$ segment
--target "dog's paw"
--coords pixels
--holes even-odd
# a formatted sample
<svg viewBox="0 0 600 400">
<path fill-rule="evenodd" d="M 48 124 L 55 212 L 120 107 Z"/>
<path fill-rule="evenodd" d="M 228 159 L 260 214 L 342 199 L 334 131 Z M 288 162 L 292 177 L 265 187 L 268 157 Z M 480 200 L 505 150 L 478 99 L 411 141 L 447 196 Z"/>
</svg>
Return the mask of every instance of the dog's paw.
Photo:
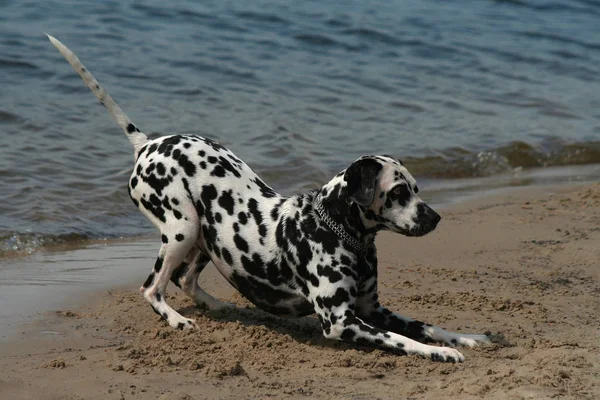
<svg viewBox="0 0 600 400">
<path fill-rule="evenodd" d="M 482 344 L 486 344 L 491 343 L 490 339 L 487 335 L 475 334 L 457 334 L 456 337 L 452 338 L 448 343 L 450 346 L 457 347 L 457 346 L 468 347 L 470 348 Z"/>
<path fill-rule="evenodd" d="M 176 329 L 181 330 L 198 329 L 198 326 L 195 321 L 196 320 L 183 318 L 183 319 L 175 323 L 170 323 L 171 327 L 175 328 Z"/>
<path fill-rule="evenodd" d="M 465 358 L 464 355 L 455 349 L 447 347 L 432 347 L 429 353 L 429 357 L 430 357 L 432 361 L 457 363 L 463 362 Z"/>
</svg>

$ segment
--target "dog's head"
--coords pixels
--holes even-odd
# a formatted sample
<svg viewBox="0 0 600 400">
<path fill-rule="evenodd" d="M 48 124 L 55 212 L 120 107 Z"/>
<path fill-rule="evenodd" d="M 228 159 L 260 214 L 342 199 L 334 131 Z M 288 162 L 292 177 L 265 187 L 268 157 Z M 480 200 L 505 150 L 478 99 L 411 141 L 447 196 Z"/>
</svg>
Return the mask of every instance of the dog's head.
<svg viewBox="0 0 600 400">
<path fill-rule="evenodd" d="M 357 160 L 341 174 L 337 177 L 343 179 L 345 200 L 351 206 L 353 202 L 360 208 L 370 225 L 382 229 L 390 230 L 408 236 L 422 236 L 434 230 L 442 217 L 417 196 L 418 188 L 415 180 L 400 161 L 390 156 L 363 156 Z"/>
</svg>

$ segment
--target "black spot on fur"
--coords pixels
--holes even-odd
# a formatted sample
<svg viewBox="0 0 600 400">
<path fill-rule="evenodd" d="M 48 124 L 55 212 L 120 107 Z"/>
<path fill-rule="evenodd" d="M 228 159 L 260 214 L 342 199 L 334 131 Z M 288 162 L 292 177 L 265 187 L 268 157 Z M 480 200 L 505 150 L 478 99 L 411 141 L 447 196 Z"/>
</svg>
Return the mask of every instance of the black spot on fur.
<svg viewBox="0 0 600 400">
<path fill-rule="evenodd" d="M 277 286 L 282 283 L 282 278 L 278 266 L 277 268 L 277 263 L 273 261 L 272 261 L 267 264 L 266 269 L 267 273 L 267 277 L 269 281 L 273 286 Z"/>
<path fill-rule="evenodd" d="M 181 288 L 179 281 L 181 277 L 183 277 L 187 271 L 187 268 L 188 264 L 184 262 L 182 262 L 173 272 L 170 279 L 177 287 Z"/>
<path fill-rule="evenodd" d="M 212 173 L 211 171 L 211 176 L 222 177 L 220 178 L 225 177 L 226 173 L 225 169 L 222 166 L 218 165 L 213 169 Z"/>
<path fill-rule="evenodd" d="M 339 282 L 342 278 L 342 274 L 329 266 L 325 266 L 319 265 L 317 267 L 317 272 L 319 276 L 323 276 L 328 278 L 331 283 Z"/>
<path fill-rule="evenodd" d="M 156 273 L 160 272 L 161 269 L 163 264 L 163 259 L 162 257 L 158 257 L 156 261 L 154 266 L 154 270 Z"/>
<path fill-rule="evenodd" d="M 241 251 L 247 253 L 249 250 L 248 244 L 246 240 L 242 238 L 239 234 L 236 233 L 234 236 L 234 242 L 237 248 Z"/>
<path fill-rule="evenodd" d="M 178 158 L 177 160 L 179 165 L 183 168 L 187 176 L 192 177 L 195 175 L 196 171 L 196 167 L 188 158 L 185 154 L 181 154 Z"/>
<path fill-rule="evenodd" d="M 172 210 L 172 208 L 169 202 L 168 196 L 166 196 L 162 199 L 161 203 L 165 209 L 170 210 Z"/>
<path fill-rule="evenodd" d="M 144 289 L 145 288 L 147 288 L 153 283 L 154 277 L 154 272 L 148 276 L 146 280 L 143 284 Z"/>
<path fill-rule="evenodd" d="M 315 231 L 313 230 L 308 230 L 308 232 L 314 231 L 313 239 L 322 245 L 324 252 L 328 253 L 333 255 L 339 247 L 339 240 L 338 235 L 331 231 L 320 228 Z M 303 227 L 305 231 L 309 227 Z"/>
<path fill-rule="evenodd" d="M 218 200 L 218 204 L 222 207 L 227 211 L 228 215 L 233 215 L 235 202 L 232 195 L 233 190 L 228 190 L 230 191 L 223 191 L 221 195 Z"/>
<path fill-rule="evenodd" d="M 162 222 L 166 222 L 165 216 L 165 212 L 162 206 L 160 200 L 157 203 L 145 200 L 146 199 L 142 198 L 141 202 L 145 209 L 149 211 L 157 218 Z M 152 199 L 154 195 L 154 199 L 159 199 L 153 194 L 150 198 Z"/>
<path fill-rule="evenodd" d="M 318 277 L 313 274 L 310 274 L 309 279 L 313 287 L 314 285 L 315 289 L 317 287 L 319 287 L 319 281 Z"/>
<path fill-rule="evenodd" d="M 258 203 L 256 199 L 252 198 L 248 200 L 248 208 L 250 213 L 253 217 L 257 225 L 257 226 L 261 224 L 263 220 L 262 214 L 258 209 Z"/>
<path fill-rule="evenodd" d="M 258 226 L 259 235 L 264 238 L 265 236 L 266 238 L 267 230 L 266 225 L 262 224 Z M 262 244 L 262 241 L 261 242 Z"/>
<path fill-rule="evenodd" d="M 128 123 L 127 129 L 126 127 L 128 133 L 139 132 L 141 131 L 136 127 L 136 126 L 131 123 L 129 125 Z M 82 71 L 84 71 L 86 70 L 82 68 Z"/>
<path fill-rule="evenodd" d="M 153 205 L 157 206 L 161 206 L 162 204 L 161 200 L 154 194 L 151 194 L 150 197 L 150 201 Z"/>
<path fill-rule="evenodd" d="M 203 185 L 200 197 L 202 201 L 203 206 L 203 210 L 198 210 L 198 207 L 195 208 L 199 211 L 199 215 L 204 215 L 206 218 L 209 224 L 214 224 L 214 218 L 212 210 L 212 201 L 217 198 L 217 191 L 214 185 Z"/>
<path fill-rule="evenodd" d="M 323 303 L 324 307 L 329 309 L 334 307 L 338 307 L 350 300 L 349 294 L 346 290 L 342 288 L 338 288 L 335 293 L 332 297 L 327 297 L 323 298 Z"/>
<path fill-rule="evenodd" d="M 340 337 L 342 340 L 349 341 L 353 339 L 354 338 L 356 334 L 352 329 L 346 328 L 345 328 Z"/>
<path fill-rule="evenodd" d="M 167 236 L 163 234 L 161 237 L 162 243 L 166 243 L 164 244 L 168 243 L 168 239 Z"/>
<path fill-rule="evenodd" d="M 183 234 L 176 234 L 175 239 L 180 242 L 184 240 L 185 238 Z"/>
<path fill-rule="evenodd" d="M 225 248 L 222 249 L 222 254 L 223 258 L 227 264 L 232 265 L 233 263 L 233 259 L 230 252 Z"/>
<path fill-rule="evenodd" d="M 264 269 L 264 264 L 262 259 L 258 253 L 254 253 L 252 256 L 252 259 L 250 259 L 244 255 L 241 257 L 241 261 L 244 268 L 251 276 L 261 278 L 267 278 Z"/>
<path fill-rule="evenodd" d="M 217 237 L 217 232 L 216 228 L 212 225 L 203 225 L 202 230 L 205 242 L 206 242 L 207 248 L 209 251 L 213 250 L 216 245 Z"/>
<path fill-rule="evenodd" d="M 226 148 L 221 145 L 213 140 L 208 138 L 201 138 L 206 144 L 212 147 L 214 151 L 219 152 L 223 150 L 226 150 Z"/>
<path fill-rule="evenodd" d="M 228 172 L 234 175 L 236 177 L 240 179 L 241 175 L 237 168 L 234 167 L 227 159 L 222 156 L 219 156 L 219 167 L 225 172 L 223 173 Z"/>
<path fill-rule="evenodd" d="M 162 190 L 167 186 L 173 181 L 173 177 L 169 176 L 159 177 L 159 175 L 152 172 L 155 170 L 155 163 L 151 163 L 146 170 L 146 175 L 143 175 L 140 168 L 137 169 L 140 170 L 139 177 L 151 187 L 159 196 L 162 195 Z"/>
<path fill-rule="evenodd" d="M 257 184 L 260 190 L 263 197 L 267 198 L 271 198 L 276 196 L 276 194 L 272 188 L 271 188 L 267 185 L 259 178 L 256 178 L 252 181 Z"/>
</svg>

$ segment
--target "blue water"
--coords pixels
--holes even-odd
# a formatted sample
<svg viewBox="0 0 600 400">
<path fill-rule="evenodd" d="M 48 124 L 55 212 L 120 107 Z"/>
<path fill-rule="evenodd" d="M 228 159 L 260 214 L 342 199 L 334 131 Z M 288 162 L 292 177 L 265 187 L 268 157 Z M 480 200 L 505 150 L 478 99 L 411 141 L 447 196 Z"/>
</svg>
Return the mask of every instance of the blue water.
<svg viewBox="0 0 600 400">
<path fill-rule="evenodd" d="M 8 1 L 0 1 L 0 254 L 16 250 L 32 251 L 42 246 L 91 238 L 139 235 L 154 230 L 127 198 L 126 184 L 132 165 L 131 146 L 103 108 L 47 40 L 43 31 L 56 36 L 75 52 L 138 126 L 152 135 L 195 132 L 215 139 L 232 149 L 278 190 L 288 193 L 320 185 L 360 155 L 368 153 L 391 153 L 402 159 L 416 177 L 432 186 L 445 179 L 500 176 L 525 169 L 600 163 L 600 1 L 372 1 L 364 2 L 272 1 Z"/>
</svg>

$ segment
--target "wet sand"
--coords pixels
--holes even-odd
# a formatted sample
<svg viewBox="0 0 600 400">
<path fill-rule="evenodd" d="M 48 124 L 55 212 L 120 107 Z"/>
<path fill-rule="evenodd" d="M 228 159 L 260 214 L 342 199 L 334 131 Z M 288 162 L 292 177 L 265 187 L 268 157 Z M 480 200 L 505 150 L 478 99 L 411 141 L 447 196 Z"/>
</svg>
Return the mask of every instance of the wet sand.
<svg viewBox="0 0 600 400">
<path fill-rule="evenodd" d="M 9 338 L 23 328 L 23 323 L 36 320 L 40 314 L 66 306 L 72 305 L 74 301 L 91 297 L 107 288 L 129 288 L 134 286 L 150 269 L 159 247 L 159 240 L 152 238 L 144 238 L 140 240 L 126 242 L 110 241 L 99 241 L 82 248 L 74 249 L 65 248 L 47 252 L 39 252 L 25 258 L 1 259 L 0 274 L 0 340 Z"/>
<path fill-rule="evenodd" d="M 600 183 L 567 189 L 541 187 L 503 193 L 444 209 L 441 226 L 431 235 L 416 240 L 386 233 L 378 237 L 381 300 L 393 310 L 451 330 L 472 333 L 490 332 L 494 344 L 463 350 L 467 360 L 462 364 L 441 364 L 413 356 L 404 357 L 322 339 L 316 319 L 279 319 L 257 310 L 231 289 L 211 266 L 201 276 L 201 285 L 218 298 L 238 304 L 238 310 L 212 314 L 199 310 L 172 286 L 168 301 L 184 315 L 196 318 L 200 330 L 187 332 L 174 331 L 161 322 L 137 292 L 152 264 L 159 245 L 157 241 L 97 245 L 82 250 L 44 255 L 11 263 L 7 269 L 18 270 L 19 263 L 36 263 L 35 268 L 56 268 L 58 277 L 75 270 L 59 290 L 65 290 L 67 300 L 31 298 L 25 316 L 36 310 L 44 314 L 18 322 L 7 303 L 20 292 L 19 286 L 4 285 L 2 316 L 13 325 L 0 341 L 0 399 L 109 399 L 298 398 L 487 398 L 557 398 L 594 399 L 600 396 Z M 35 296 L 35 276 L 24 286 L 29 296 Z M 14 283 L 20 275 L 13 271 Z"/>
</svg>

